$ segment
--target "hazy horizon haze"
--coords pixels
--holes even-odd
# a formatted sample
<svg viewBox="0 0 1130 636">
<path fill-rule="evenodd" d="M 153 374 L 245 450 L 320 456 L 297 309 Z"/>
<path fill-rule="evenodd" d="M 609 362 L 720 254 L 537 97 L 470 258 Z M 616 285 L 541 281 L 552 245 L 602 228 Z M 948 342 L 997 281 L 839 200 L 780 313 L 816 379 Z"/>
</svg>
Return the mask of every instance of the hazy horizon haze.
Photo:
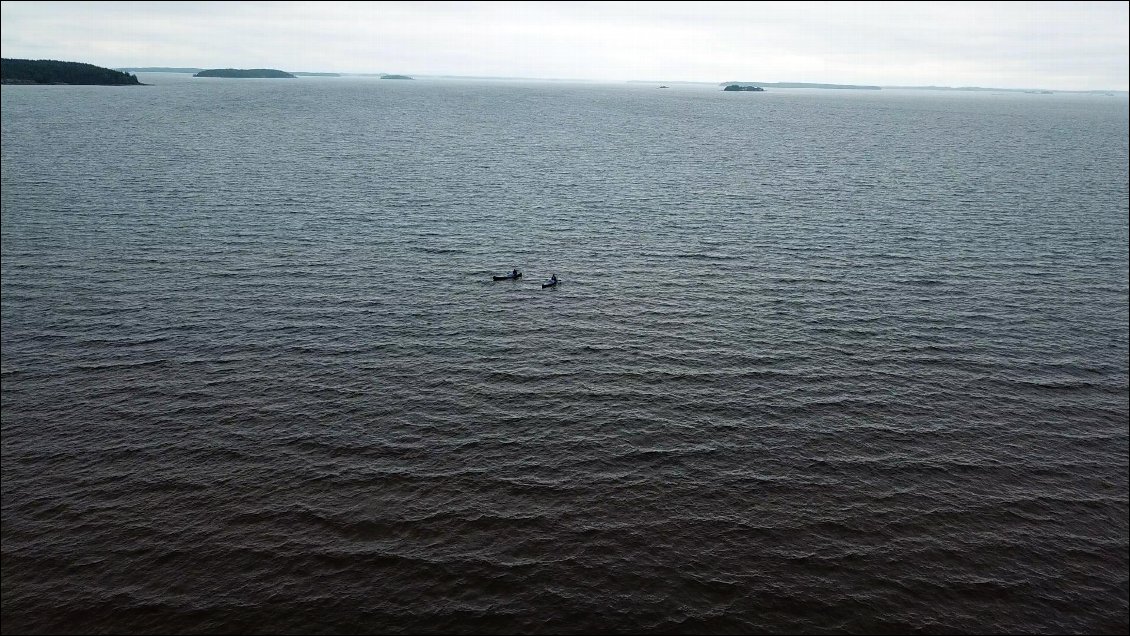
<svg viewBox="0 0 1130 636">
<path fill-rule="evenodd" d="M 735 80 L 913 86 L 921 85 L 1124 91 L 1128 90 L 1128 5 L 1124 2 L 964 3 L 629 2 L 533 3 L 465 2 L 414 3 L 396 2 L 157 2 L 3 2 L 0 41 L 4 57 L 74 61 L 109 67 L 279 68 L 287 71 L 510 77 L 612 81 L 648 80 L 717 82 Z"/>
</svg>

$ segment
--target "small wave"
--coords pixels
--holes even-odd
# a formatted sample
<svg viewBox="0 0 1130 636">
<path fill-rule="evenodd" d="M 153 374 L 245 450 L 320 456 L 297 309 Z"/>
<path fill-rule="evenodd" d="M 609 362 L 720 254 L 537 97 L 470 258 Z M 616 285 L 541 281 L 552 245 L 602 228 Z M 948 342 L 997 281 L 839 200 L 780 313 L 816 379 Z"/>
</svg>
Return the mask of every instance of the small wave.
<svg viewBox="0 0 1130 636">
<path fill-rule="evenodd" d="M 664 258 L 679 259 L 702 260 L 718 260 L 725 261 L 738 260 L 743 257 L 734 255 L 702 252 L 642 252 L 641 255 L 650 258 Z"/>
<path fill-rule="evenodd" d="M 470 254 L 468 250 L 461 248 L 441 248 L 421 246 L 417 248 L 420 251 L 431 254 Z"/>
<path fill-rule="evenodd" d="M 164 365 L 169 363 L 170 361 L 166 359 L 160 359 L 156 360 L 134 361 L 110 362 L 86 363 L 77 364 L 72 368 L 86 370 L 104 370 L 117 369 L 140 368 Z"/>
<path fill-rule="evenodd" d="M 895 281 L 902 284 L 929 287 L 932 286 L 938 286 L 946 284 L 945 280 L 925 278 L 908 278 L 906 279 L 898 279 Z"/>
</svg>

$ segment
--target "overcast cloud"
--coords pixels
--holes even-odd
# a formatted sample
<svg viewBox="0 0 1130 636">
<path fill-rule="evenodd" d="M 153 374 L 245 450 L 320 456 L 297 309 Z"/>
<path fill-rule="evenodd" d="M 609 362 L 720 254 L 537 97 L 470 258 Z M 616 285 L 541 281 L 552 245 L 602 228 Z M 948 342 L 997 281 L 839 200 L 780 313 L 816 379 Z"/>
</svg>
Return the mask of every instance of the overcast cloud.
<svg viewBox="0 0 1130 636">
<path fill-rule="evenodd" d="M 306 71 L 557 78 L 602 80 L 787 81 L 895 85 L 935 85 L 1074 90 L 1128 90 L 1128 2 L 989 3 L 791 2 L 356 2 L 1 2 L 0 7 L 0 45 L 3 57 L 80 61 L 108 67 L 148 66 L 265 68 Z"/>
</svg>

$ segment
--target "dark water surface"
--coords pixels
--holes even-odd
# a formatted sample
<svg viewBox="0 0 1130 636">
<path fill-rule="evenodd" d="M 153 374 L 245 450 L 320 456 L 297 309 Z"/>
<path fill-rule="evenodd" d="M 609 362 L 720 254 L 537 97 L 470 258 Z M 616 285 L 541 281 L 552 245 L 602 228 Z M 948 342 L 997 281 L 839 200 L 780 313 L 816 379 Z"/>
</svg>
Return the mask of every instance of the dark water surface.
<svg viewBox="0 0 1130 636">
<path fill-rule="evenodd" d="M 2 619 L 3 632 L 599 633 L 1122 632 L 1128 623 L 1128 170 L 1126 97 L 795 90 L 724 94 L 716 87 L 358 79 L 208 80 L 154 73 L 141 88 L 4 86 L 2 108 Z M 520 282 L 490 282 L 515 266 L 527 274 Z M 564 280 L 556 290 L 539 286 L 554 271 Z"/>
</svg>

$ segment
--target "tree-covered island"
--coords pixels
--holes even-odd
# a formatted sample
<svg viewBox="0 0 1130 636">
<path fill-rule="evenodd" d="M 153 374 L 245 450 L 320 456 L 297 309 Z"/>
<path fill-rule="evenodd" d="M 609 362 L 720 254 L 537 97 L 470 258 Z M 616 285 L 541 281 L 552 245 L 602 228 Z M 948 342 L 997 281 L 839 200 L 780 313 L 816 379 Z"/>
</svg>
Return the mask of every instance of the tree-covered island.
<svg viewBox="0 0 1130 636">
<path fill-rule="evenodd" d="M 860 85 L 848 85 L 816 83 L 790 82 L 757 82 L 735 81 L 727 81 L 720 84 L 724 86 L 737 84 L 735 85 L 747 86 L 754 85 L 762 87 L 781 88 L 809 88 L 832 89 L 876 90 L 881 90 L 880 86 Z"/>
<path fill-rule="evenodd" d="M 247 78 L 295 78 L 296 76 L 287 72 L 275 69 L 238 69 L 228 68 L 226 69 L 210 69 L 201 71 L 193 75 L 193 77 Z"/>
<path fill-rule="evenodd" d="M 0 84 L 53 85 L 143 85 L 135 75 L 89 64 L 83 63 L 52 60 L 40 60 L 0 58 Z"/>
</svg>

